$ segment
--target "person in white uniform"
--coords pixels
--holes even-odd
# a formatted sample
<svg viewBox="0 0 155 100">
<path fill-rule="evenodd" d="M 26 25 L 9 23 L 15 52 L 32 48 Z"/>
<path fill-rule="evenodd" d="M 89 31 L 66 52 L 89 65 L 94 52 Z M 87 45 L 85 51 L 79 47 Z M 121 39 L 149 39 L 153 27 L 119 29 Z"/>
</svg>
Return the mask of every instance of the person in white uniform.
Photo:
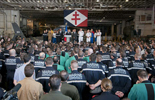
<svg viewBox="0 0 155 100">
<path fill-rule="evenodd" d="M 87 30 L 86 37 L 86 42 L 90 42 L 91 36 L 91 32 L 90 34 L 89 30 Z"/>
<path fill-rule="evenodd" d="M 83 41 L 84 32 L 83 32 L 81 28 L 78 33 L 79 35 L 79 44 L 82 40 Z"/>
<path fill-rule="evenodd" d="M 97 45 L 101 45 L 101 34 L 102 34 L 99 29 L 96 35 L 97 39 Z"/>
</svg>

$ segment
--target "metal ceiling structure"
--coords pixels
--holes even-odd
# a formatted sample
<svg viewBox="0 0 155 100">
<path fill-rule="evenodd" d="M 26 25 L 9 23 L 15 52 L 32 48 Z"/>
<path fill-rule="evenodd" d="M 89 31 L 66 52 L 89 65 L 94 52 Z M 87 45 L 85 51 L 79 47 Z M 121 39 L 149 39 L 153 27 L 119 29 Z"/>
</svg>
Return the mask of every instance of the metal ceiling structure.
<svg viewBox="0 0 155 100">
<path fill-rule="evenodd" d="M 20 10 L 21 14 L 22 15 L 26 17 L 31 18 L 37 21 L 41 21 L 46 23 L 57 24 L 63 24 L 63 10 L 66 9 L 85 9 L 89 10 L 88 18 L 89 23 L 91 23 L 91 24 L 96 22 L 105 23 L 111 23 L 111 21 L 120 22 L 118 21 L 125 20 L 129 20 L 134 18 L 135 12 L 138 9 L 143 9 L 143 10 L 147 9 L 151 9 L 155 3 L 155 0 L 0 0 L 0 9 L 13 9 Z"/>
</svg>

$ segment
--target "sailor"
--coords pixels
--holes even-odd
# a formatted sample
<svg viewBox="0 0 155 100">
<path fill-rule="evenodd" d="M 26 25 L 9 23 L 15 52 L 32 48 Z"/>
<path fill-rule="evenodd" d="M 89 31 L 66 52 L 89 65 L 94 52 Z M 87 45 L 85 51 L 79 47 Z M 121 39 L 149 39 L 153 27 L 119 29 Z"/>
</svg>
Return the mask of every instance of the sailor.
<svg viewBox="0 0 155 100">
<path fill-rule="evenodd" d="M 35 59 L 34 50 L 31 46 L 28 51 L 31 58 L 31 64 L 34 64 Z"/>
<path fill-rule="evenodd" d="M 81 28 L 78 33 L 79 35 L 79 44 L 82 40 L 83 41 L 84 32 L 82 30 L 82 28 Z"/>
<path fill-rule="evenodd" d="M 83 64 L 87 63 L 87 61 L 83 59 L 84 55 L 84 53 L 80 50 L 78 53 L 78 57 L 77 61 L 78 65 L 78 70 L 79 72 L 83 70 L 82 69 Z"/>
<path fill-rule="evenodd" d="M 102 63 L 107 65 L 108 61 L 110 61 L 111 60 L 110 55 L 107 51 L 107 48 L 104 46 L 103 46 L 99 49 L 103 52 L 100 53 L 102 57 Z"/>
<path fill-rule="evenodd" d="M 43 42 L 48 41 L 48 34 L 47 30 L 44 30 L 43 37 L 43 41 L 45 41 Z"/>
<path fill-rule="evenodd" d="M 80 100 L 85 100 L 87 99 L 84 99 L 84 95 L 85 97 L 84 92 L 84 91 L 86 84 L 86 80 L 84 75 L 79 72 L 78 72 L 77 68 L 78 70 L 78 62 L 75 60 L 74 59 L 71 63 L 72 74 L 71 72 L 69 75 L 69 79 L 67 80 L 67 84 L 68 83 L 75 86 L 78 90 L 80 96 Z"/>
<path fill-rule="evenodd" d="M 106 78 L 105 77 L 105 75 L 104 70 L 101 65 L 95 62 L 96 60 L 96 54 L 91 54 L 89 60 L 90 58 L 90 62 L 87 63 L 82 66 L 82 74 L 84 74 L 86 78 L 87 82 L 87 88 L 88 88 L 87 92 L 91 94 L 90 95 L 101 93 L 101 89 L 100 87 L 102 79 Z M 91 99 L 91 97 L 88 97 L 88 99 Z M 95 91 L 95 90 L 99 90 L 100 91 Z"/>
<path fill-rule="evenodd" d="M 123 65 L 125 69 L 128 68 L 129 64 L 128 59 L 126 56 L 126 53 L 122 51 L 120 54 L 120 58 L 122 59 L 123 63 Z"/>
<path fill-rule="evenodd" d="M 34 61 L 34 65 L 36 76 L 37 76 L 39 70 L 42 70 L 40 69 L 45 68 L 45 60 L 44 62 L 45 57 L 45 53 L 43 52 L 42 51 L 39 55 L 39 59 L 38 59 Z"/>
<path fill-rule="evenodd" d="M 50 89 L 49 84 L 48 86 L 49 80 L 49 79 L 52 75 L 57 74 L 59 74 L 59 72 L 52 67 L 53 63 L 53 61 L 51 57 L 48 57 L 45 62 L 46 66 L 46 68 L 42 69 L 39 71 L 37 76 L 36 81 L 40 82 L 43 86 L 43 89 L 45 93 L 48 93 Z"/>
<path fill-rule="evenodd" d="M 15 58 L 16 54 L 16 53 L 15 49 L 11 49 L 10 51 L 9 49 L 9 53 L 10 57 L 5 60 L 5 62 L 7 73 L 7 82 L 8 90 L 12 89 L 14 87 L 13 80 L 16 67 L 16 64 L 21 61 L 20 60 L 19 58 Z"/>
<path fill-rule="evenodd" d="M 96 35 L 97 39 L 97 45 L 101 45 L 101 34 L 102 34 L 99 29 Z"/>
<path fill-rule="evenodd" d="M 144 62 L 143 64 L 140 60 L 141 57 L 137 54 L 135 54 L 134 59 L 135 57 L 135 61 L 133 61 L 130 63 L 129 64 L 128 68 L 127 68 L 131 76 L 132 80 L 132 84 L 135 84 L 137 82 L 138 78 L 136 74 L 137 74 L 137 71 L 141 69 L 146 70 L 146 65 L 145 67 Z"/>
<path fill-rule="evenodd" d="M 129 72 L 122 68 L 123 62 L 121 58 L 118 58 L 116 61 L 116 68 L 110 71 L 108 75 L 108 79 L 109 79 L 111 80 L 113 84 L 113 89 L 112 87 L 111 93 L 116 95 L 121 98 L 125 96 L 127 96 L 128 91 L 130 90 L 131 84 L 131 78 L 129 74 Z"/>
<path fill-rule="evenodd" d="M 86 37 L 86 42 L 90 42 L 91 36 L 91 34 L 88 29 L 86 35 L 87 39 Z"/>
<path fill-rule="evenodd" d="M 105 76 L 107 76 L 109 72 L 108 67 L 107 69 L 107 65 L 106 65 L 101 62 L 102 58 L 102 57 L 99 53 L 96 58 L 96 62 L 101 65 L 104 70 L 105 74 Z"/>
</svg>

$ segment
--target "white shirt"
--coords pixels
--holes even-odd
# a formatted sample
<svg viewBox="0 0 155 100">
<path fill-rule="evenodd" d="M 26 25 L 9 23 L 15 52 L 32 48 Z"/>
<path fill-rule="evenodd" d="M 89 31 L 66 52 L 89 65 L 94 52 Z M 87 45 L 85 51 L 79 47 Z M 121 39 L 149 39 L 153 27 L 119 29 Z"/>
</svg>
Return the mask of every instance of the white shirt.
<svg viewBox="0 0 155 100">
<path fill-rule="evenodd" d="M 86 36 L 90 38 L 91 34 L 90 32 L 85 34 L 87 35 Z"/>
<path fill-rule="evenodd" d="M 95 35 L 101 35 L 96 37 L 99 37 L 101 36 L 102 33 L 101 32 L 96 32 L 98 33 Z"/>
<path fill-rule="evenodd" d="M 83 37 L 84 33 L 83 31 L 79 31 L 79 33 L 78 31 L 79 37 Z"/>
<path fill-rule="evenodd" d="M 56 33 L 53 33 L 53 37 L 56 38 Z"/>
</svg>

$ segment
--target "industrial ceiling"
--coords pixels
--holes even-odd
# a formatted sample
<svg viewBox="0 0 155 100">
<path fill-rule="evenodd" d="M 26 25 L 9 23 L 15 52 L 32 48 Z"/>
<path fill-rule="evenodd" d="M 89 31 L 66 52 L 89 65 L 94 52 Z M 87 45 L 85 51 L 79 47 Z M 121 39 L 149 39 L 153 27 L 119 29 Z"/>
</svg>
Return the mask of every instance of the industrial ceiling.
<svg viewBox="0 0 155 100">
<path fill-rule="evenodd" d="M 88 16 L 88 24 L 97 23 L 104 23 L 119 22 L 123 20 L 131 20 L 134 18 L 135 12 L 136 10 L 140 9 L 144 10 L 148 9 L 152 9 L 153 5 L 155 4 L 155 0 L 0 0 L 0 8 L 1 10 L 6 9 L 11 9 L 20 10 L 21 15 L 35 20 L 37 21 L 41 21 L 47 23 L 56 24 L 58 25 L 63 24 L 63 10 L 68 9 L 68 10 L 77 9 L 86 9 L 89 11 Z"/>
</svg>

